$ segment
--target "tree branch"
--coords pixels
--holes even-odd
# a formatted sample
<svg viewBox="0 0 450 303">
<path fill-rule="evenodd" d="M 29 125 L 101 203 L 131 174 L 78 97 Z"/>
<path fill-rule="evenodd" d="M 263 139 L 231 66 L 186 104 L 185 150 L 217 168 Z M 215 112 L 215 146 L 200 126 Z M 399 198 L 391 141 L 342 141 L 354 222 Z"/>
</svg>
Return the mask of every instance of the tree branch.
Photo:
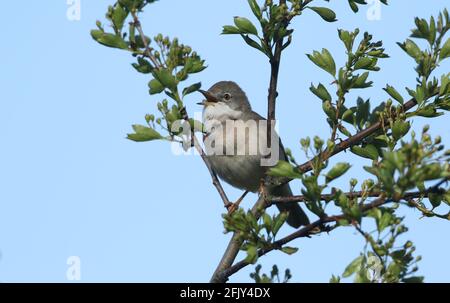
<svg viewBox="0 0 450 303">
<path fill-rule="evenodd" d="M 347 215 L 342 214 L 335 216 L 327 216 L 312 223 L 277 241 L 275 241 L 271 247 L 266 249 L 262 249 L 258 251 L 258 256 L 260 257 L 274 250 L 280 249 L 284 245 L 298 238 L 310 236 L 311 234 L 315 234 L 313 230 L 327 223 L 336 222 L 347 217 L 345 216 Z M 221 281 L 227 281 L 229 277 L 243 268 L 250 264 L 246 261 L 242 260 L 222 272 L 218 277 Z M 370 203 L 361 206 L 361 211 L 366 212 L 369 210 L 394 201 L 391 199 L 387 199 L 383 193 L 380 197 Z M 441 185 L 449 180 L 445 178 L 435 185 L 422 192 L 419 196 L 434 192 L 435 192 L 439 189 Z M 409 193 L 407 198 L 411 199 L 418 194 L 415 192 L 413 193 Z"/>
<path fill-rule="evenodd" d="M 279 204 L 297 202 L 307 202 L 307 197 L 303 195 L 296 195 L 298 196 L 282 197 L 275 197 L 270 200 L 265 206 L 269 207 L 275 204 Z M 344 193 L 349 199 L 355 198 L 364 197 L 363 196 L 368 198 L 371 197 L 375 198 L 381 196 L 382 192 L 368 192 L 370 193 L 359 191 L 350 192 Z M 415 198 L 426 197 L 428 193 L 424 193 L 419 191 L 413 192 L 408 192 L 403 195 L 402 200 L 406 200 Z M 323 201 L 327 201 L 332 200 L 335 196 L 334 192 L 329 194 L 325 194 L 321 195 L 320 200 Z"/>
<path fill-rule="evenodd" d="M 329 153 L 325 159 L 321 159 L 324 161 L 337 154 L 351 147 L 360 143 L 365 139 L 377 132 L 378 130 L 382 129 L 383 121 L 378 121 L 378 122 L 352 136 L 341 142 Z M 319 155 L 314 158 L 296 167 L 303 173 L 310 171 L 313 167 L 313 164 L 317 157 L 323 155 Z M 417 103 L 413 98 L 403 105 L 403 111 L 406 112 L 413 108 Z"/>
</svg>

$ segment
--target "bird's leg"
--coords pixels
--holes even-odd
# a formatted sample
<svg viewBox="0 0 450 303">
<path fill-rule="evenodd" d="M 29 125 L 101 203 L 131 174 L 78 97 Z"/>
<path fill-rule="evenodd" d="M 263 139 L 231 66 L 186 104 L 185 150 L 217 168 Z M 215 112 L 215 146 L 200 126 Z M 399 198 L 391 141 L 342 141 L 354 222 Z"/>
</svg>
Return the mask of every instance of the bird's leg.
<svg viewBox="0 0 450 303">
<path fill-rule="evenodd" d="M 248 193 L 250 191 L 245 191 L 237 201 L 233 203 L 231 203 L 227 205 L 228 214 L 231 214 L 238 209 L 240 204 L 245 197 Z"/>
<path fill-rule="evenodd" d="M 259 188 L 258 190 L 259 194 L 263 196 L 264 198 L 268 196 L 267 195 L 265 183 L 265 179 L 263 177 L 260 181 Z"/>
</svg>

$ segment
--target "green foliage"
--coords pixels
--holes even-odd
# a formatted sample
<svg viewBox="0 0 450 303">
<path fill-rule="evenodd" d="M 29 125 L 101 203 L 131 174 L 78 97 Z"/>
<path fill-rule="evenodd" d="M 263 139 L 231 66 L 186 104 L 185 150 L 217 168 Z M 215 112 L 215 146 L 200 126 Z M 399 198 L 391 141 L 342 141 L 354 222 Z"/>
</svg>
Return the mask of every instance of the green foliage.
<svg viewBox="0 0 450 303">
<path fill-rule="evenodd" d="M 268 173 L 269 175 L 277 177 L 282 177 L 297 178 L 301 178 L 301 173 L 294 166 L 289 163 L 285 161 L 279 161 L 276 166 L 271 168 Z"/>
<path fill-rule="evenodd" d="M 157 118 L 147 122 L 150 126 L 133 126 L 135 133 L 127 135 L 129 139 L 138 142 L 162 139 L 179 142 L 183 142 L 187 139 L 179 136 L 180 132 L 176 130 L 173 123 L 184 118 L 182 114 L 184 107 L 183 98 L 187 95 L 199 90 L 202 83 L 196 83 L 185 86 L 181 91 L 180 87 L 183 82 L 187 81 L 190 75 L 203 71 L 206 67 L 199 55 L 188 46 L 180 43 L 177 38 L 172 39 L 159 34 L 152 39 L 144 35 L 138 16 L 147 5 L 156 1 L 140 0 L 119 0 L 114 5 L 109 6 L 106 17 L 113 31 L 112 33 L 106 32 L 101 22 L 97 20 L 97 29 L 91 31 L 92 38 L 100 44 L 130 52 L 137 60 L 132 65 L 138 72 L 153 77 L 148 81 L 149 95 L 156 95 L 164 93 L 170 98 L 157 103 L 157 108 L 161 116 Z M 158 126 L 162 131 L 167 132 L 167 136 L 160 135 L 154 128 Z M 240 20 L 236 22 L 245 27 L 244 21 Z M 128 30 L 124 27 L 128 23 Z"/>
<path fill-rule="evenodd" d="M 445 151 L 440 137 L 431 138 L 428 125 L 424 127 L 420 138 L 411 129 L 412 121 L 417 117 L 436 118 L 450 109 L 450 73 L 434 75 L 436 68 L 450 57 L 450 39 L 446 36 L 450 28 L 449 14 L 446 9 L 435 18 L 425 19 L 417 18 L 410 38 L 398 44 L 415 63 L 416 79 L 415 87 L 406 87 L 406 93 L 392 84 L 386 84 L 384 89 L 389 98 L 378 104 L 361 97 L 349 97 L 349 92 L 372 88 L 373 82 L 369 79 L 371 73 L 380 71 L 379 60 L 388 58 L 381 41 L 374 41 L 372 35 L 366 32 L 361 36 L 359 28 L 352 31 L 340 29 L 338 35 L 346 55 L 345 61 L 340 66 L 330 51 L 324 48 L 306 55 L 314 64 L 332 76 L 332 84 L 311 84 L 310 90 L 322 103 L 322 108 L 331 133 L 329 138 L 309 137 L 300 140 L 300 147 L 308 160 L 304 165 L 298 166 L 290 149 L 286 149 L 287 159 L 268 170 L 269 175 L 276 178 L 298 179 L 301 184 L 302 202 L 322 223 L 304 236 L 352 225 L 366 240 L 364 251 L 344 269 L 342 276 L 333 276 L 329 282 L 337 283 L 352 276 L 355 282 L 421 282 L 424 278 L 414 276 L 419 258 L 412 257 L 415 249 L 410 240 L 398 247 L 398 237 L 408 231 L 396 213 L 400 205 L 415 208 L 424 216 L 450 220 L 450 211 L 443 212 L 450 204 L 450 193 L 442 185 L 450 179 L 450 151 Z M 92 38 L 102 45 L 128 52 L 135 58 L 132 66 L 138 72 L 147 76 L 150 95 L 166 95 L 157 105 L 159 115 L 149 114 L 145 116 L 146 125 L 133 125 L 134 133 L 128 134 L 128 139 L 135 141 L 165 140 L 187 143 L 183 132 L 174 126 L 176 122 L 184 121 L 188 128 L 197 131 L 203 131 L 202 123 L 187 118 L 183 98 L 201 88 L 201 83 L 187 83 L 190 76 L 206 69 L 205 61 L 190 47 L 161 34 L 151 38 L 144 34 L 138 16 L 152 0 L 119 0 L 107 9 L 108 32 L 99 20 L 91 33 Z M 272 64 L 291 43 L 293 32 L 291 21 L 301 14 L 312 11 L 328 22 L 336 21 L 336 13 L 327 7 L 310 6 L 315 0 L 260 1 L 247 0 L 253 17 L 234 17 L 234 25 L 224 25 L 222 35 L 240 35 L 246 44 L 267 56 Z M 276 239 L 287 218 L 286 212 L 270 216 L 263 206 L 255 212 L 239 209 L 223 216 L 225 232 L 236 232 L 242 242 L 240 249 L 247 252 L 246 262 L 255 264 L 260 256 L 271 250 L 278 250 L 288 255 L 295 253 L 299 250 Z M 373 177 L 363 180 L 358 176 L 352 178 L 349 171 L 352 161 L 332 163 L 331 156 L 347 148 L 352 152 L 346 155 L 364 158 L 366 162 L 364 169 Z M 275 265 L 269 275 L 261 274 L 259 264 L 250 277 L 257 282 L 281 282 L 278 269 Z M 349 189 L 330 187 L 330 182 L 348 177 Z M 347 0 L 354 13 L 367 2 L 363 0 Z M 377 230 L 370 232 L 363 231 L 363 222 L 372 221 Z M 331 202 L 340 212 L 339 216 L 330 215 L 328 206 Z M 352 143 L 341 149 L 341 142 L 347 139 Z M 292 277 L 287 269 L 283 283 Z M 266 197 L 267 206 L 273 197 Z M 438 184 L 429 188 L 430 181 Z"/>
<path fill-rule="evenodd" d="M 153 128 L 140 125 L 133 125 L 133 130 L 136 132 L 133 134 L 128 134 L 128 139 L 138 142 L 149 141 L 153 140 L 162 139 L 163 137 L 155 130 Z"/>
<path fill-rule="evenodd" d="M 380 207 L 370 211 L 369 216 L 376 220 L 377 231 L 369 233 L 365 232 L 355 223 L 357 229 L 366 241 L 364 251 L 347 266 L 342 274 L 342 278 L 348 278 L 352 276 L 355 283 L 398 283 L 396 282 L 414 283 L 423 282 L 423 277 L 414 275 L 418 270 L 417 263 L 421 260 L 421 256 L 413 257 L 415 249 L 411 241 L 407 241 L 401 246 L 396 245 L 400 236 L 409 230 L 402 223 L 403 219 L 394 215 L 395 208 L 388 208 Z M 341 281 L 341 277 L 332 275 L 331 282 L 338 283 Z M 388 231 L 382 232 L 388 227 Z"/>
<path fill-rule="evenodd" d="M 280 247 L 276 244 L 276 236 L 286 220 L 288 215 L 286 212 L 282 212 L 276 215 L 271 216 L 263 211 L 258 217 L 250 211 L 246 212 L 242 209 L 239 209 L 231 214 L 223 214 L 224 222 L 225 232 L 238 232 L 240 238 L 243 242 L 241 249 L 247 252 L 246 261 L 252 264 L 256 263 L 259 257 L 257 252 L 262 249 L 277 249 L 289 255 L 296 252 L 297 248 L 290 247 L 286 246 Z"/>
</svg>

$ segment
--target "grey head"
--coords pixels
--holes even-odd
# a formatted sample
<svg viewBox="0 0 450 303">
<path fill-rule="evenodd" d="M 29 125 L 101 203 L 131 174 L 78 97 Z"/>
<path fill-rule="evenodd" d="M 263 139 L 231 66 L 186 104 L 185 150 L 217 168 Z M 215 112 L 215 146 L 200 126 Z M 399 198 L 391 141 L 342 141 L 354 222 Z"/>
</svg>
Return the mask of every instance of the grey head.
<svg viewBox="0 0 450 303">
<path fill-rule="evenodd" d="M 215 103 L 221 102 L 225 104 L 232 109 L 245 112 L 247 111 L 251 111 L 251 106 L 245 93 L 235 82 L 229 81 L 220 81 L 213 85 L 208 91 L 198 90 L 205 96 L 206 100 L 198 104 L 206 106 L 211 105 Z"/>
</svg>

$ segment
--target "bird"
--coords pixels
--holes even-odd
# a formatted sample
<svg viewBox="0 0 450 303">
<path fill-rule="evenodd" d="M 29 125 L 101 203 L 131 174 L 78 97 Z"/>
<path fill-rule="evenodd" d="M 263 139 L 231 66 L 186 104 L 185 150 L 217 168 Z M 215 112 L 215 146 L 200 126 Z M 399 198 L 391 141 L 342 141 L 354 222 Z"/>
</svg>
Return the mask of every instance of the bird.
<svg viewBox="0 0 450 303">
<path fill-rule="evenodd" d="M 244 197 L 247 192 L 260 192 L 262 183 L 270 166 L 261 165 L 265 155 L 260 148 L 254 149 L 261 142 L 267 142 L 267 132 L 262 130 L 261 125 L 267 125 L 267 120 L 253 110 L 245 93 L 238 84 L 232 81 L 219 81 L 206 91 L 200 89 L 199 91 L 206 99 L 197 104 L 204 106 L 202 117 L 204 128 L 203 140 L 205 147 L 205 154 L 214 172 L 224 181 L 234 187 L 246 191 L 239 201 Z M 294 228 L 309 224 L 309 219 L 297 202 L 277 204 L 278 209 L 282 212 L 288 212 L 287 223 Z M 272 196 L 287 197 L 292 196 L 291 186 L 287 183 L 279 186 L 268 187 L 267 193 Z M 280 160 L 288 161 L 286 154 L 277 133 L 273 130 L 272 142 L 278 141 L 278 156 L 273 166 Z M 252 131 L 249 126 L 255 126 L 257 131 Z M 241 137 L 236 133 L 241 130 Z M 227 128 L 227 124 L 235 126 Z M 240 130 L 237 124 L 244 128 Z M 245 127 L 249 128 L 248 132 Z"/>
</svg>

